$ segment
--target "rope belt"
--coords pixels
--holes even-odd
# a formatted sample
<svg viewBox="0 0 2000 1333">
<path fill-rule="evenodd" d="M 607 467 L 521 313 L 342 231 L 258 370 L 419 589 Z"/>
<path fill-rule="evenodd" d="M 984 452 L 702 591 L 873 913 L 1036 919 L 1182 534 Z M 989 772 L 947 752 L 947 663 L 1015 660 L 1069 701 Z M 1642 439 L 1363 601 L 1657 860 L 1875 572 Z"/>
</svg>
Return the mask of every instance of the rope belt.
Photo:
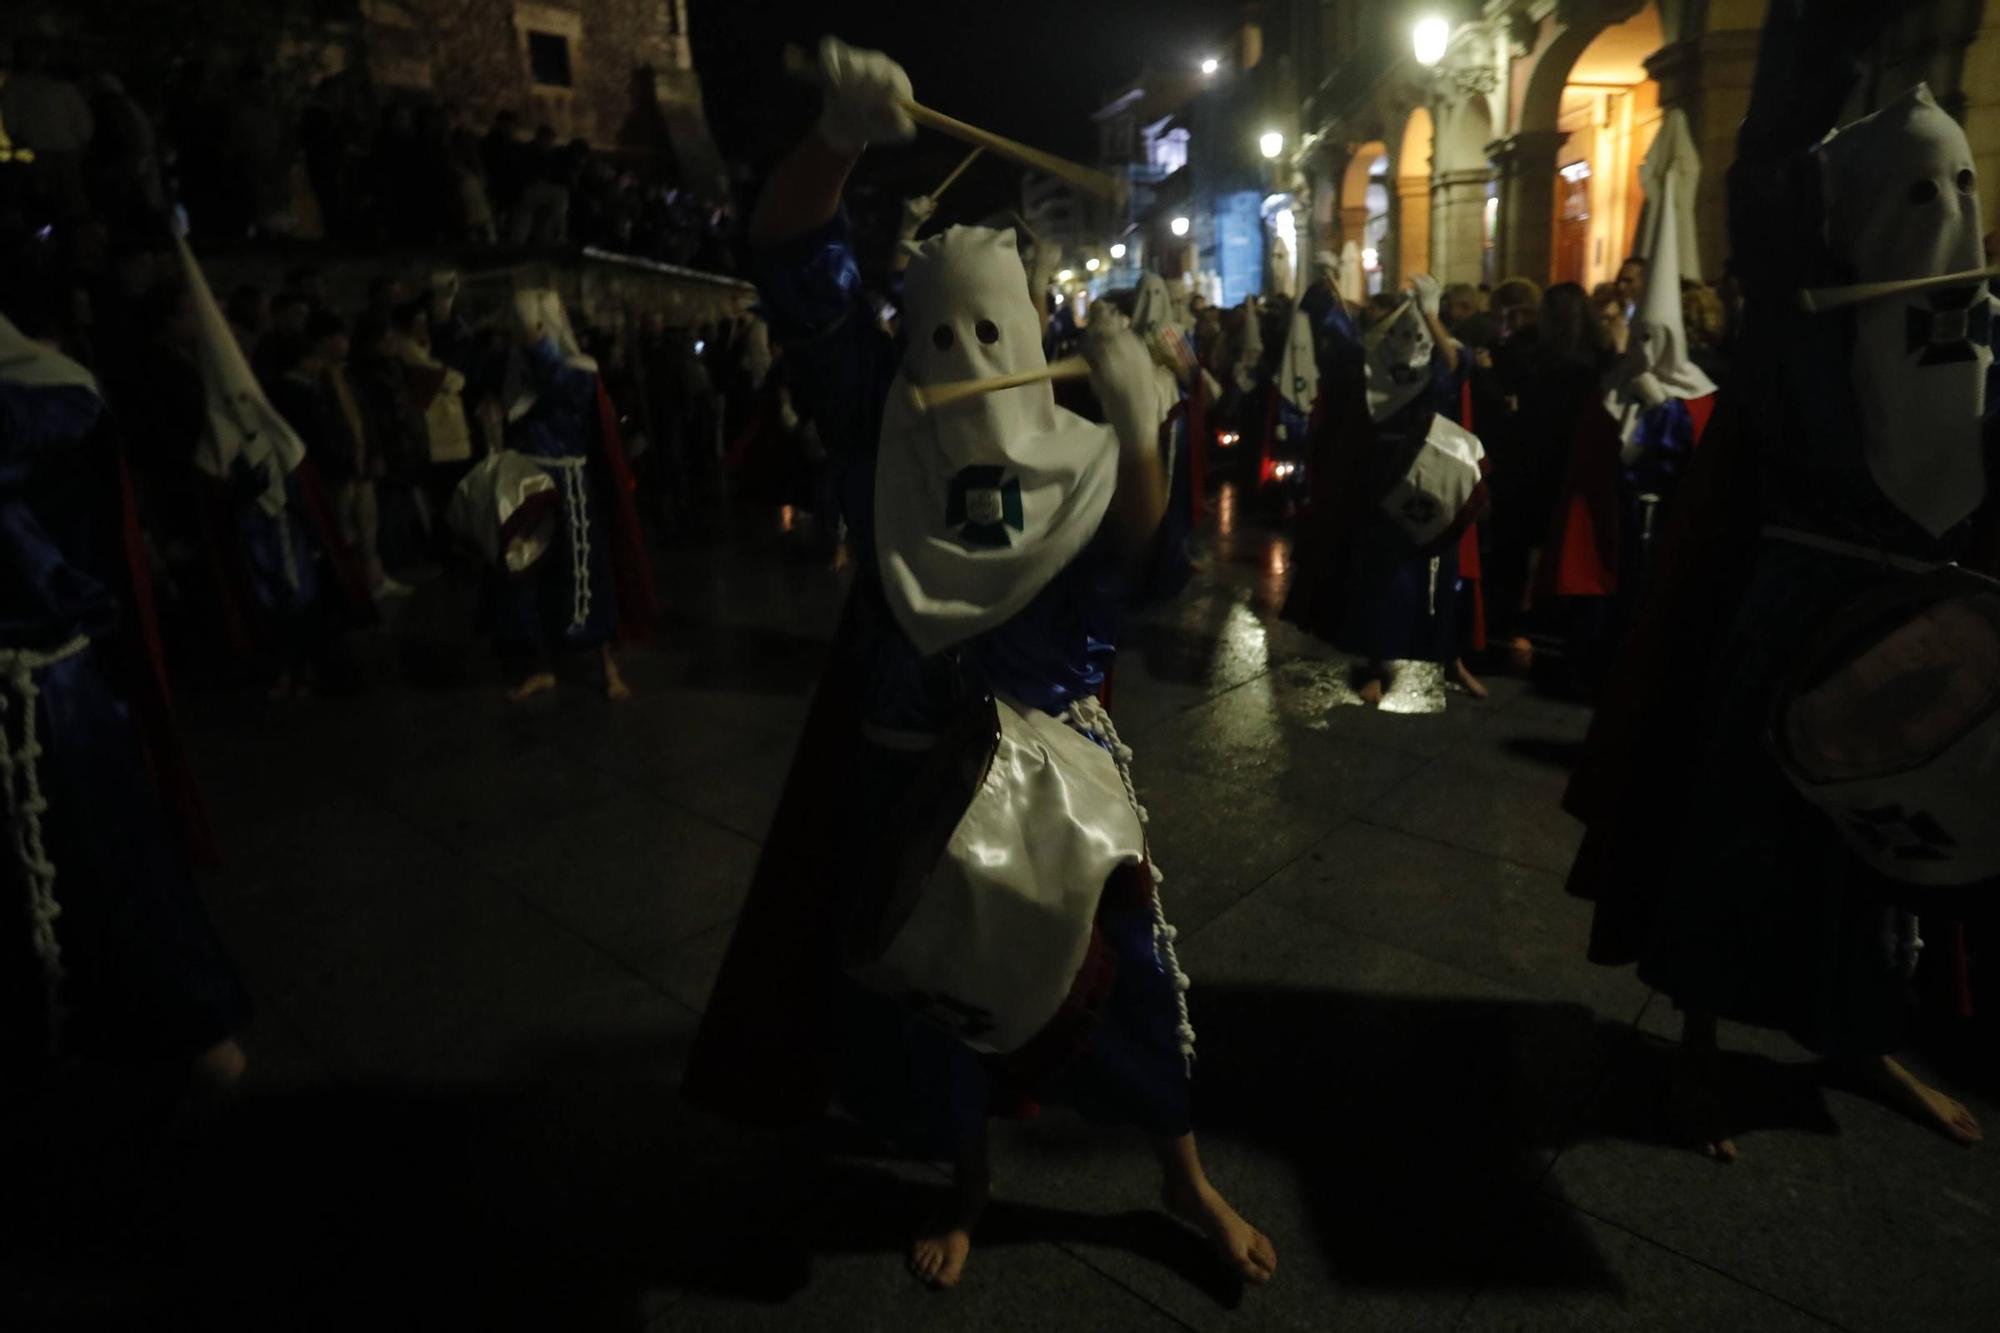
<svg viewBox="0 0 2000 1333">
<path fill-rule="evenodd" d="M 28 649 L 0 649 L 0 797 L 4 797 L 10 846 L 24 874 L 29 894 L 28 910 L 33 950 L 40 965 L 45 992 L 49 1050 L 58 1049 L 61 1027 L 60 988 L 63 977 L 60 945 L 54 925 L 62 910 L 53 892 L 57 869 L 46 855 L 41 818 L 48 805 L 41 788 L 37 761 L 43 752 L 37 736 L 38 693 L 35 672 L 80 653 L 90 645 L 88 637 L 80 635 L 47 653 Z M 21 739 L 17 748 L 12 742 L 7 713 L 19 709 Z"/>
<path fill-rule="evenodd" d="M 1147 851 L 1147 863 L 1153 884 L 1151 896 L 1155 958 L 1172 979 L 1176 995 L 1178 1048 L 1191 1071 L 1197 1037 L 1191 1023 L 1187 999 L 1191 981 L 1179 965 L 1175 947 L 1178 931 L 1166 919 L 1160 889 L 1164 876 Z M 1128 799 L 1143 828 L 1149 821 L 1148 813 L 1140 802 L 1129 769 L 1134 752 L 1121 741 L 1107 711 L 1095 696 L 1075 699 L 1061 719 L 1080 735 L 1102 737 L 1109 745 Z"/>
<path fill-rule="evenodd" d="M 588 501 L 585 472 L 587 460 L 581 457 L 535 458 L 537 463 L 561 474 L 566 524 L 569 533 L 573 574 L 573 588 L 571 629 L 581 629 L 587 624 L 591 609 L 592 591 L 590 587 Z"/>
</svg>

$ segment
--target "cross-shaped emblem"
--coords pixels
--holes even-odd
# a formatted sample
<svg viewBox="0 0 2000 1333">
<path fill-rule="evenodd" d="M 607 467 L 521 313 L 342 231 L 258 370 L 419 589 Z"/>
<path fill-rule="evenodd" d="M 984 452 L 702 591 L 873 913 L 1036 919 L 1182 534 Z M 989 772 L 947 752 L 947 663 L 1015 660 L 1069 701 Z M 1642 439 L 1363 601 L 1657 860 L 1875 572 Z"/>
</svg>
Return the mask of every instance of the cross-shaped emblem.
<svg viewBox="0 0 2000 1333">
<path fill-rule="evenodd" d="M 944 519 L 946 526 L 955 529 L 960 540 L 969 546 L 990 548 L 1011 546 L 1010 532 L 1020 532 L 1025 527 L 1019 480 L 1006 476 L 1004 467 L 976 464 L 964 468 L 951 480 Z"/>
<path fill-rule="evenodd" d="M 904 1003 L 919 1014 L 950 1030 L 964 1040 L 975 1040 L 993 1032 L 994 1026 L 990 1012 L 941 992 L 932 993 L 913 991 L 904 996 Z"/>
<path fill-rule="evenodd" d="M 1921 861 L 1946 861 L 1952 859 L 1951 851 L 1956 845 L 1955 839 L 1934 817 L 1924 812 L 1909 813 L 1898 803 L 1874 809 L 1849 811 L 1848 818 L 1850 828 L 1879 852 L 1888 854 L 1900 860 Z"/>
<path fill-rule="evenodd" d="M 1978 346 L 1991 340 L 1991 305 L 1983 286 L 1943 289 L 1931 295 L 1929 307 L 1911 306 L 1906 311 L 1907 351 L 1920 353 L 1918 364 L 1923 367 L 1976 360 Z"/>
</svg>

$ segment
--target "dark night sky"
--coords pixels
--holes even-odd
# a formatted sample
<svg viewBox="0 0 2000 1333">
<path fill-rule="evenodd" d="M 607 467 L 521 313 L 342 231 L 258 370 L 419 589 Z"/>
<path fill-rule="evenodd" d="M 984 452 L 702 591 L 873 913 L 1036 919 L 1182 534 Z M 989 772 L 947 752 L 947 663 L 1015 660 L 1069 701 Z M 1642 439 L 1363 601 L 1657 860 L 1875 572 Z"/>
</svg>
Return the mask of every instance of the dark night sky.
<svg viewBox="0 0 2000 1333">
<path fill-rule="evenodd" d="M 726 154 L 761 166 L 804 125 L 815 103 L 810 94 L 782 86 L 779 51 L 788 40 L 810 45 L 829 32 L 854 44 L 885 50 L 906 66 L 919 102 L 1026 142 L 1087 160 L 1095 151 L 1088 115 L 1106 93 L 1150 62 L 1193 60 L 1233 28 L 1241 0 L 1016 0 L 1001 4 L 946 0 L 926 4 L 899 0 L 692 0 L 692 36 L 713 127 Z"/>
</svg>

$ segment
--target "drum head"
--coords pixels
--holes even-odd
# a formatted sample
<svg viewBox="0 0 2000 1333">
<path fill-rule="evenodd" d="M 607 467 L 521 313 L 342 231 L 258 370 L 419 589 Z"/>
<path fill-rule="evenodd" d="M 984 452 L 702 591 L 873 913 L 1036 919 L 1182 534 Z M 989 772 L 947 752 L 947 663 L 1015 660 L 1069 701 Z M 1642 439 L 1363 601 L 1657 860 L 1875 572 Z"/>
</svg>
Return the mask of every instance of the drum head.
<svg viewBox="0 0 2000 1333">
<path fill-rule="evenodd" d="M 2000 709 L 2000 585 L 1963 581 L 1911 580 L 1906 595 L 1838 629 L 1805 660 L 1788 697 L 1781 701 L 1775 733 L 1785 759 L 1797 778 L 1808 783 L 1839 783 L 1911 772 L 1941 754 Z"/>
</svg>

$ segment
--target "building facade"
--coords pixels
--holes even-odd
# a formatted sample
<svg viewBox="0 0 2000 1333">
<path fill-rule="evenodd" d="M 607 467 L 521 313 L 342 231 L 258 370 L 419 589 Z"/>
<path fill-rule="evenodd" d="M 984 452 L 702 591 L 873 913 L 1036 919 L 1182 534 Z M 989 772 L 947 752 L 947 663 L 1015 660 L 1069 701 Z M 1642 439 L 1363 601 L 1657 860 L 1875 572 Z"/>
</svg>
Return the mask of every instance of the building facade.
<svg viewBox="0 0 2000 1333">
<path fill-rule="evenodd" d="M 1489 0 L 1485 3 L 1414 5 L 1407 0 L 1295 0 L 1282 17 L 1303 93 L 1297 108 L 1289 184 L 1322 249 L 1353 240 L 1363 247 L 1372 287 L 1393 286 L 1420 269 L 1450 281 L 1492 282 L 1512 275 L 1595 284 L 1609 279 L 1631 249 L 1642 206 L 1636 171 L 1669 109 L 1686 112 L 1703 165 L 1695 208 L 1702 276 L 1716 279 L 1726 254 L 1724 182 L 1738 124 L 1747 108 L 1766 0 Z M 1921 79 L 1966 127 L 1977 153 L 1987 218 L 2000 206 L 2000 15 L 1996 0 L 1905 0 L 1849 113 L 1861 115 Z M 1445 57 L 1430 68 L 1417 63 L 1410 35 L 1416 18 L 1430 12 L 1453 21 Z"/>
</svg>

